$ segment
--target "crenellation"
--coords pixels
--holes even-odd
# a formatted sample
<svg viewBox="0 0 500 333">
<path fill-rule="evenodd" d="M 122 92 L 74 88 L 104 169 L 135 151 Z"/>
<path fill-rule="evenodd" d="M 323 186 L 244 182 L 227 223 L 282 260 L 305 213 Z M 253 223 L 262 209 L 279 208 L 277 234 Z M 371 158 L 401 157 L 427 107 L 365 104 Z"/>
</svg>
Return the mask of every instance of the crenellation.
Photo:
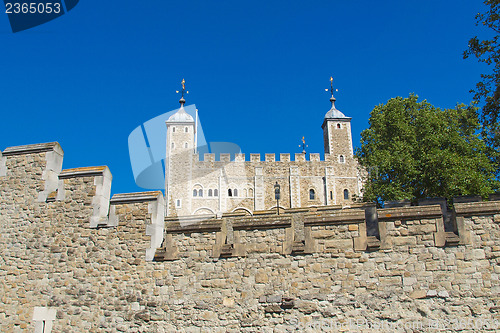
<svg viewBox="0 0 500 333">
<path fill-rule="evenodd" d="M 310 153 L 309 156 L 310 161 L 313 162 L 319 162 L 320 160 L 320 154 L 318 153 Z"/>
<path fill-rule="evenodd" d="M 250 161 L 253 162 L 260 162 L 261 160 L 261 155 L 259 154 L 251 153 L 250 156 Z"/>
<path fill-rule="evenodd" d="M 288 153 L 280 153 L 280 162 L 290 162 L 290 154 Z"/>
<path fill-rule="evenodd" d="M 275 154 L 273 153 L 266 153 L 265 156 L 265 162 L 275 162 Z"/>
<path fill-rule="evenodd" d="M 231 157 L 229 153 L 221 153 L 220 156 L 220 162 L 224 162 L 226 163 L 231 162 Z"/>
<path fill-rule="evenodd" d="M 204 162 L 209 163 L 214 163 L 215 161 L 215 154 L 213 153 L 205 153 L 204 156 Z"/>
<path fill-rule="evenodd" d="M 151 192 L 144 192 L 120 194 L 114 194 L 110 201 L 109 221 L 108 226 L 117 227 L 127 222 L 127 216 L 125 212 L 133 212 L 135 207 L 139 207 L 138 211 L 144 216 L 146 212 L 145 227 L 144 234 L 150 237 L 150 242 L 145 251 L 145 261 L 152 261 L 155 255 L 157 249 L 161 247 L 164 239 L 164 230 L 165 210 L 163 193 L 160 191 L 155 191 Z M 142 206 L 147 205 L 147 210 Z"/>
<path fill-rule="evenodd" d="M 2 152 L 1 150 L 0 152 L 0 177 L 2 177 L 6 175 L 6 157 L 3 157 Z"/>
<path fill-rule="evenodd" d="M 90 228 L 96 228 L 102 226 L 106 226 L 110 223 L 108 218 L 112 176 L 108 166 L 101 166 L 99 167 L 86 167 L 62 170 L 62 171 L 59 175 L 59 180 L 65 180 L 79 178 L 85 178 L 92 179 L 92 181 L 84 183 L 88 185 L 94 185 L 92 190 L 93 194 L 92 200 L 93 214 L 90 218 Z M 58 189 L 61 192 L 66 193 L 67 185 L 66 187 L 67 182 L 63 181 L 63 187 Z"/>
<path fill-rule="evenodd" d="M 305 162 L 306 160 L 306 154 L 300 153 L 295 153 L 295 157 L 294 161 L 297 162 Z"/>
<path fill-rule="evenodd" d="M 217 215 L 165 216 L 163 195 L 160 191 L 116 194 L 110 200 L 107 186 L 112 182 L 108 167 L 66 169 L 58 173 L 58 194 L 64 191 L 64 197 L 50 202 L 37 201 L 40 192 L 45 190 L 43 175 L 48 164 L 45 151 L 0 156 L 5 159 L 8 173 L 0 179 L 0 250 L 2 257 L 0 264 L 0 314 L 0 332 L 33 331 L 44 321 L 53 325 L 53 332 L 80 331 L 136 331 L 139 326 L 143 332 L 219 330 L 249 331 L 298 330 L 299 326 L 285 323 L 319 323 L 330 320 L 363 320 L 381 324 L 394 323 L 402 326 L 427 317 L 451 321 L 473 319 L 471 308 L 487 323 L 498 319 L 496 302 L 500 286 L 500 201 L 455 203 L 458 242 L 439 243 L 442 230 L 443 213 L 440 205 L 398 207 L 376 210 L 378 237 L 366 235 L 367 204 L 336 205 L 281 209 L 278 217 L 276 210 L 238 211 Z M 263 164 L 256 164 L 252 180 L 256 193 L 266 187 L 267 172 Z M 300 163 L 285 165 L 290 176 L 300 180 Z M 104 215 L 109 208 L 109 221 L 96 227 L 88 222 Z M 491 326 L 491 333 L 499 328 Z"/>
<path fill-rule="evenodd" d="M 235 154 L 235 162 L 245 162 L 245 154 L 239 153 L 237 154 Z"/>
</svg>

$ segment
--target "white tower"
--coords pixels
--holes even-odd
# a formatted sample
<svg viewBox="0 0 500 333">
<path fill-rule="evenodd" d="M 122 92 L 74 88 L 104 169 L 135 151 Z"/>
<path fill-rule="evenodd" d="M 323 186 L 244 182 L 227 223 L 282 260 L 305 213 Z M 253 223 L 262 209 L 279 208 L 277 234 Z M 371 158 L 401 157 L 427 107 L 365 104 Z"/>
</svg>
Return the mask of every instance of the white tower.
<svg viewBox="0 0 500 333">
<path fill-rule="evenodd" d="M 182 82 L 181 99 L 179 100 L 180 106 L 179 110 L 166 121 L 167 131 L 165 175 L 166 216 L 179 216 L 191 214 L 191 198 L 190 194 L 192 175 L 193 160 L 195 149 L 195 122 L 192 116 L 187 113 L 184 109 L 185 100 L 183 95 L 188 93 L 185 89 L 185 81 L 183 78 Z"/>
</svg>

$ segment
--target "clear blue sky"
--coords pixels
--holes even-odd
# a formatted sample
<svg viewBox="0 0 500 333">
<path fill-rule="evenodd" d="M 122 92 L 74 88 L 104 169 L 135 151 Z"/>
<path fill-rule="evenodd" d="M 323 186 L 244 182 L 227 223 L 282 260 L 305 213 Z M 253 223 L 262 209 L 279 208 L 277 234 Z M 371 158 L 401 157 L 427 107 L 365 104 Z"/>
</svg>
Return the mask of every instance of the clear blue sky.
<svg viewBox="0 0 500 333">
<path fill-rule="evenodd" d="M 359 146 L 359 133 L 368 126 L 369 113 L 375 105 L 384 103 L 392 97 L 415 93 L 439 108 L 454 107 L 458 102 L 469 103 L 472 97 L 469 92 L 486 68 L 472 59 L 461 59 L 469 38 L 481 32 L 475 25 L 475 14 L 484 9 L 481 0 L 405 0 L 375 1 L 369 0 L 287 1 L 111 1 L 83 0 L 67 14 L 51 22 L 23 32 L 12 34 L 5 12 L 0 12 L 0 81 L 1 111 L 0 151 L 10 146 L 55 141 L 60 143 L 65 152 L 63 168 L 108 165 L 113 175 L 112 193 L 142 191 L 134 183 L 128 154 L 127 139 L 132 130 L 149 119 L 178 107 L 180 80 L 185 77 L 188 91 L 187 104 L 196 103 L 207 141 L 224 141 L 238 143 L 244 153 L 296 153 L 302 136 L 306 137 L 309 152 L 323 152 L 321 123 L 330 106 L 328 92 L 330 75 L 334 76 L 338 109 L 351 117 L 354 145 Z"/>
</svg>

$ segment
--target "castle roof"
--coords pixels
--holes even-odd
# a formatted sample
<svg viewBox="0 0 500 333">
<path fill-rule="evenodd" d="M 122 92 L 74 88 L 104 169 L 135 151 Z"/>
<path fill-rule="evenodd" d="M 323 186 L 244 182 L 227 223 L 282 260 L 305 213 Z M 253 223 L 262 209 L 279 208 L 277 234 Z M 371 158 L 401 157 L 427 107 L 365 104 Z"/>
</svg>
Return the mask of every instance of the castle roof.
<svg viewBox="0 0 500 333">
<path fill-rule="evenodd" d="M 167 122 L 170 122 L 174 123 L 180 122 L 184 123 L 187 122 L 194 122 L 194 120 L 192 116 L 185 112 L 184 108 L 182 103 L 181 102 L 181 106 L 177 112 L 168 118 Z"/>
<path fill-rule="evenodd" d="M 335 104 L 336 98 L 332 96 L 330 99 L 330 100 L 332 104 L 331 109 L 326 113 L 324 118 L 327 119 L 351 119 L 351 117 L 347 117 L 340 111 L 336 108 Z"/>
</svg>

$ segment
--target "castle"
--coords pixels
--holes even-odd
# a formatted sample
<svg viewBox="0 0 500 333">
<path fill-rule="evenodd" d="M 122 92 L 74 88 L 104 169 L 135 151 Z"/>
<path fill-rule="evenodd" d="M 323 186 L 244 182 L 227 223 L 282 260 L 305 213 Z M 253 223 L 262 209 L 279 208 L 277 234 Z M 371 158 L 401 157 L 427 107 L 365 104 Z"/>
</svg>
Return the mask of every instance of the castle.
<svg viewBox="0 0 500 333">
<path fill-rule="evenodd" d="M 161 191 L 115 194 L 110 198 L 112 176 L 107 166 L 62 169 L 64 153 L 58 142 L 9 147 L 0 152 L 0 332 L 132 332 L 155 333 L 178 332 L 336 332 L 340 331 L 365 332 L 499 332 L 500 325 L 500 202 L 496 196 L 485 202 L 478 198 L 456 200 L 451 213 L 435 202 L 420 203 L 417 207 L 401 202 L 399 207 L 378 209 L 372 204 L 343 201 L 343 189 L 356 192 L 355 179 L 342 184 L 340 154 L 348 164 L 353 152 L 345 145 L 336 146 L 336 133 L 348 140 L 348 120 L 335 113 L 325 121 L 328 161 L 228 161 L 226 166 L 244 166 L 250 176 L 237 184 L 236 171 L 217 170 L 214 176 L 200 177 L 208 182 L 191 182 L 189 173 L 183 176 L 194 198 L 177 197 L 173 188 L 170 200 L 181 199 L 180 208 L 198 209 L 209 204 L 190 207 L 189 199 L 209 197 L 209 189 L 236 189 L 244 192 L 248 179 L 261 180 L 261 185 L 251 187 L 255 201 L 247 200 L 247 209 L 238 209 L 229 193 L 223 208 L 228 213 L 179 216 L 166 216 L 165 197 Z M 203 161 L 196 168 L 189 145 L 193 137 L 190 118 L 179 111 L 168 125 L 175 144 L 187 142 L 186 155 L 168 166 L 177 169 L 183 162 L 194 172 L 205 163 L 223 163 Z M 278 215 L 276 210 L 249 210 L 253 207 L 272 208 L 273 182 L 276 178 L 287 191 L 294 191 Z M 337 191 L 336 204 L 320 205 L 322 199 L 309 205 L 308 192 L 311 188 L 319 195 Z M 223 172 L 228 173 L 228 188 L 218 187 L 216 181 L 224 182 Z M 330 167 L 333 175 L 322 184 L 321 176 Z M 273 177 L 281 170 L 283 178 Z M 307 171 L 307 163 L 316 167 Z"/>
<path fill-rule="evenodd" d="M 246 162 L 244 154 L 236 154 L 232 160 L 230 154 L 222 154 L 217 162 L 214 154 L 204 154 L 202 160 L 196 150 L 196 121 L 184 109 L 185 99 L 183 94 L 180 100 L 180 109 L 166 121 L 167 133 L 165 177 L 165 191 L 167 216 L 206 215 L 215 215 L 227 212 L 244 211 L 250 214 L 254 211 L 276 209 L 278 204 L 275 198 L 275 186 L 280 185 L 280 209 L 341 204 L 345 206 L 353 202 L 353 198 L 360 197 L 361 181 L 356 161 L 353 155 L 353 147 L 351 131 L 351 118 L 346 116 L 336 108 L 333 93 L 333 85 L 331 85 L 331 108 L 326 114 L 322 125 L 324 140 L 325 157 L 322 162 L 318 153 L 309 154 L 310 159 L 306 160 L 306 153 L 296 153 L 293 161 L 288 154 L 279 154 L 279 161 L 274 154 L 265 154 L 265 158 L 262 162 L 260 154 L 250 154 L 250 159 Z M 185 88 L 183 80 L 183 93 Z"/>
</svg>

